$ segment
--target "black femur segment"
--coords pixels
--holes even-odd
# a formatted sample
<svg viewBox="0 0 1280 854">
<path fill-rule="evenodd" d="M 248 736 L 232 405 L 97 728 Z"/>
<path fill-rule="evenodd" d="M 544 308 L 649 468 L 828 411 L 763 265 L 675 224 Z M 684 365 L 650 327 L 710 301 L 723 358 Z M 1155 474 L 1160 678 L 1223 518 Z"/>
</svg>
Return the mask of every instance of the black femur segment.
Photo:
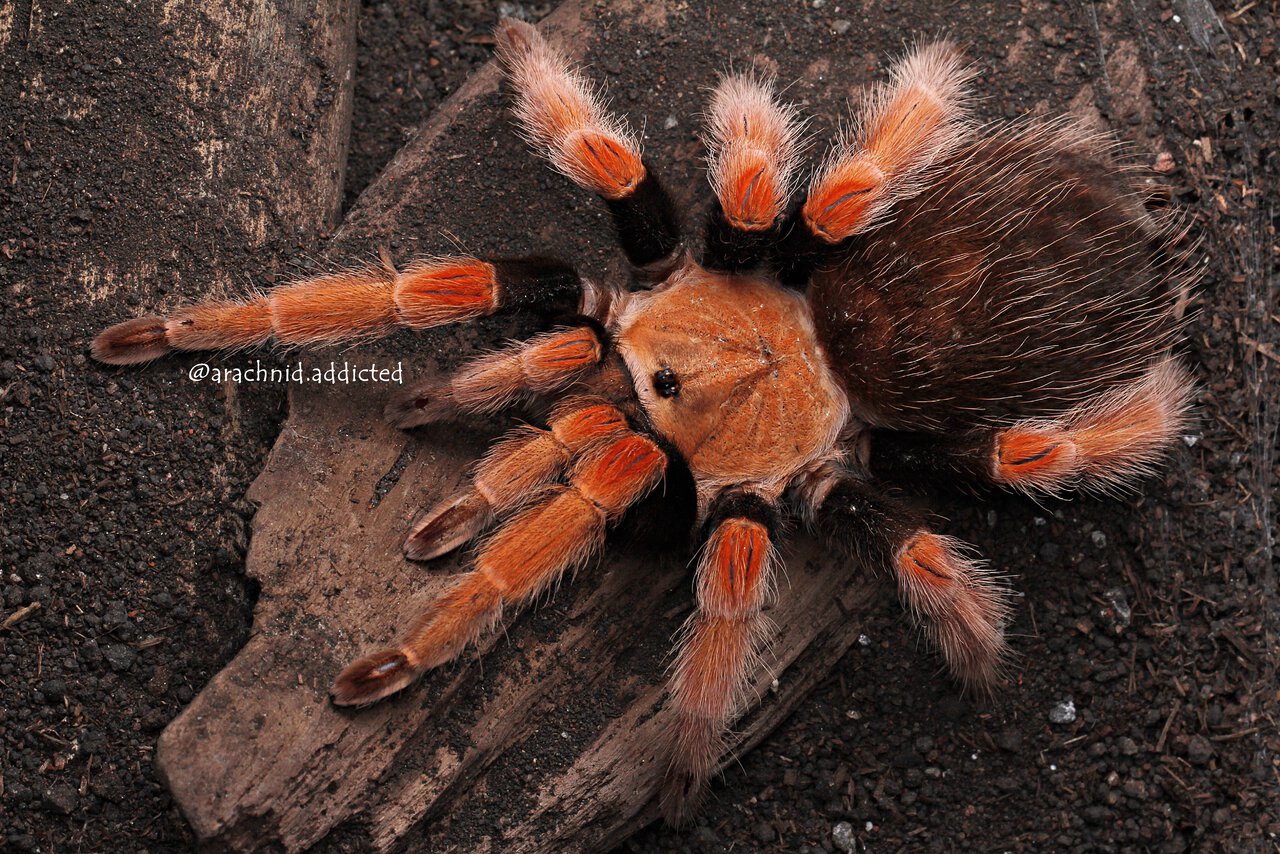
<svg viewBox="0 0 1280 854">
<path fill-rule="evenodd" d="M 680 393 L 681 385 L 677 376 L 671 368 L 665 366 L 653 374 L 653 388 L 661 397 L 668 398 L 676 396 Z"/>
<path fill-rule="evenodd" d="M 645 267 L 667 258 L 674 254 L 680 245 L 679 221 L 672 201 L 652 170 L 646 162 L 646 175 L 630 195 L 620 199 L 607 199 L 606 203 L 612 215 L 620 244 L 632 265 L 636 267 Z"/>
<path fill-rule="evenodd" d="M 707 516 L 702 528 L 702 539 L 706 541 L 722 522 L 729 519 L 744 519 L 759 523 L 767 529 L 771 541 L 777 537 L 782 523 L 782 519 L 778 508 L 756 493 L 736 488 L 721 492 L 711 503 Z"/>
<path fill-rule="evenodd" d="M 726 219 L 720 202 L 715 200 L 706 222 L 703 266 L 709 269 L 734 272 L 755 268 L 770 261 L 776 253 L 781 234 L 780 224 L 776 223 L 768 229 L 748 231 L 737 228 Z"/>
<path fill-rule="evenodd" d="M 882 430 L 872 430 L 869 436 L 869 455 L 866 466 L 877 478 L 894 483 L 938 483 L 940 476 L 954 476 L 965 482 L 990 480 L 992 473 L 983 466 L 994 454 L 996 432 L 979 430 L 966 432 L 951 436 L 928 433 Z"/>
<path fill-rule="evenodd" d="M 812 233 L 802 216 L 802 203 L 797 203 L 779 228 L 780 234 L 777 244 L 777 276 L 784 286 L 802 291 L 807 288 L 811 274 L 821 261 L 837 247 L 823 242 Z"/>
<path fill-rule="evenodd" d="M 581 279 L 573 267 L 561 261 L 548 257 L 531 256 L 519 258 L 492 260 L 502 310 L 526 311 L 545 318 L 558 317 L 577 310 L 582 291 Z"/>
</svg>

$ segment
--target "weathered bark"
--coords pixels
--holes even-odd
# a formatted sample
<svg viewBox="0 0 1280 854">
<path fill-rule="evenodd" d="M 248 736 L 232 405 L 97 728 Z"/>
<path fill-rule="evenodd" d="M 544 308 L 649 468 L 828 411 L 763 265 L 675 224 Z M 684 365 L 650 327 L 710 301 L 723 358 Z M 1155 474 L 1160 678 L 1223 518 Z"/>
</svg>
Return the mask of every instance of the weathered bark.
<svg viewBox="0 0 1280 854">
<path fill-rule="evenodd" d="M 606 848 L 657 815 L 654 796 L 665 767 L 654 748 L 670 717 L 663 704 L 666 656 L 672 634 L 692 606 L 686 554 L 651 558 L 614 554 L 582 573 L 539 610 L 513 617 L 472 652 L 391 700 L 360 711 L 338 711 L 327 700 L 327 688 L 342 665 L 361 650 L 390 641 L 468 560 L 465 554 L 425 567 L 404 561 L 399 547 L 418 512 L 454 490 L 493 432 L 445 428 L 414 436 L 388 428 L 379 417 L 388 387 L 305 383 L 292 388 L 290 418 L 250 498 L 260 503 L 247 567 L 262 588 L 251 641 L 161 737 L 159 761 L 175 796 L 201 839 L 211 847 L 245 850 L 276 843 L 294 851 L 324 841 L 436 851 L 568 851 Z M 551 251 L 577 260 L 593 274 L 612 241 L 599 205 L 557 179 L 540 195 L 547 172 L 528 155 L 507 122 L 497 69 L 490 64 L 442 107 L 362 198 L 337 239 L 366 257 L 383 244 L 398 261 L 413 253 L 448 251 L 455 233 L 470 251 Z M 792 709 L 858 635 L 857 612 L 869 598 L 867 585 L 804 542 L 788 551 L 770 665 L 754 677 L 762 701 L 739 723 L 731 748 L 739 752 L 755 744 Z M 663 39 L 675 5 L 661 2 L 605 9 L 570 1 L 543 25 L 569 50 L 617 73 L 637 44 L 662 42 L 675 68 L 697 67 L 711 48 L 711 32 Z M 302 357 L 305 372 L 335 362 L 404 364 L 405 381 L 449 368 L 467 351 L 521 329 L 505 322 L 486 322 L 331 355 Z M 641 99 L 652 123 L 678 108 L 685 135 L 677 151 L 650 151 L 687 208 L 702 198 L 690 136 L 708 79 L 676 83 L 687 100 L 677 107 Z M 657 88 L 669 85 L 658 70 L 649 78 Z M 834 104 L 847 92 L 825 90 Z M 608 274 L 620 273 L 611 251 Z"/>
</svg>

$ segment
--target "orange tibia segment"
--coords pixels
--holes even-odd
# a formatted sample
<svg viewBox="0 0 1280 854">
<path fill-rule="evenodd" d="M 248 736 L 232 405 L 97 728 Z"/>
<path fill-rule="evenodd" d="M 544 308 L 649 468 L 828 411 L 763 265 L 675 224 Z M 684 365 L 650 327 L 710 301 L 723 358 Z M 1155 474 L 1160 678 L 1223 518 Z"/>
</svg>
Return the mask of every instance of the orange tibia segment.
<svg viewBox="0 0 1280 854">
<path fill-rule="evenodd" d="M 628 197 L 647 174 L 638 149 L 626 140 L 605 130 L 590 128 L 571 133 L 553 159 L 556 165 L 579 185 L 592 190 L 607 199 L 615 200 Z"/>
<path fill-rule="evenodd" d="M 271 307 L 267 298 L 261 297 L 248 302 L 216 301 L 187 306 L 177 310 L 166 322 L 166 337 L 174 348 L 182 350 L 230 349 L 255 346 L 268 342 L 273 332 L 273 319 Z"/>
<path fill-rule="evenodd" d="M 549 427 L 552 433 L 571 453 L 577 453 L 591 443 L 629 429 L 625 416 L 613 405 L 605 403 L 588 403 L 584 405 L 571 402 L 551 416 Z"/>
<path fill-rule="evenodd" d="M 994 461 L 994 475 L 997 480 L 1013 486 L 1051 491 L 1068 486 L 1074 477 L 1078 458 L 1077 447 L 1071 436 L 1061 430 L 1032 428 L 1011 428 L 997 434 Z"/>
<path fill-rule="evenodd" d="M 397 276 L 394 291 L 394 299 L 403 323 L 413 328 L 423 328 L 482 316 L 494 312 L 497 300 L 495 272 L 491 264 L 472 258 L 452 258 L 415 263 Z"/>
<path fill-rule="evenodd" d="M 870 219 L 877 203 L 881 198 L 886 175 L 869 156 L 864 154 L 844 159 L 831 168 L 811 191 L 803 209 L 803 215 L 813 233 L 829 242 L 839 242 L 860 230 Z"/>
<path fill-rule="evenodd" d="M 767 529 L 759 522 L 736 518 L 727 520 L 718 526 L 706 545 L 698 577 L 698 599 L 701 611 L 720 617 L 743 618 L 759 610 L 770 583 L 771 548 Z"/>
<path fill-rule="evenodd" d="M 399 320 L 392 288 L 392 272 L 378 269 L 347 271 L 279 288 L 271 292 L 268 299 L 275 322 L 275 334 L 278 340 L 287 344 L 318 344 L 365 336 L 376 336 L 388 333 L 397 326 Z"/>
<path fill-rule="evenodd" d="M 496 621 L 501 612 L 502 596 L 488 578 L 476 572 L 466 574 L 441 595 L 417 621 L 401 645 L 401 650 L 413 668 L 420 671 L 438 666 L 456 657 L 465 646 Z"/>
<path fill-rule="evenodd" d="M 767 153 L 761 150 L 735 147 L 727 151 L 719 165 L 720 201 L 726 218 L 734 227 L 747 231 L 769 229 L 780 214 L 785 200 L 785 191 L 775 164 Z"/>
<path fill-rule="evenodd" d="M 536 595 L 557 579 L 565 571 L 589 557 L 602 541 L 605 521 L 600 509 L 574 489 L 558 488 L 547 495 L 544 500 L 522 512 L 495 533 L 476 559 L 476 572 L 501 592 L 503 600 L 516 601 Z"/>
<path fill-rule="evenodd" d="M 1004 649 L 1003 626 L 1009 612 L 1004 590 L 979 564 L 965 556 L 958 540 L 920 530 L 904 543 L 894 563 L 900 591 L 914 613 L 924 618 L 929 634 L 938 645 L 952 672 L 970 689 L 984 690 L 994 681 Z"/>
<path fill-rule="evenodd" d="M 629 433 L 589 453 L 576 464 L 570 477 L 573 486 L 602 510 L 611 518 L 615 518 L 657 484 L 665 471 L 666 456 L 652 441 L 638 434 Z"/>
<path fill-rule="evenodd" d="M 826 242 L 838 242 L 873 225 L 894 202 L 912 196 L 924 187 L 928 169 L 956 146 L 963 137 L 963 125 L 957 120 L 964 108 L 964 85 L 972 74 L 950 42 L 939 42 L 918 48 L 894 68 L 894 83 L 876 92 L 865 105 L 862 130 L 856 139 L 848 140 L 815 180 L 803 213 L 810 230 Z"/>
<path fill-rule="evenodd" d="M 683 713 L 723 723 L 735 710 L 751 667 L 756 663 L 758 626 L 755 617 L 739 618 L 700 616 L 691 628 L 677 662 L 673 679 L 673 692 L 677 704 Z"/>
<path fill-rule="evenodd" d="M 709 177 L 728 222 L 736 228 L 747 231 L 769 229 L 782 211 L 797 161 L 799 128 L 794 109 L 777 102 L 772 85 L 751 75 L 725 77 L 715 91 L 708 114 Z"/>
<path fill-rule="evenodd" d="M 530 140 L 555 167 L 576 183 L 609 199 L 619 199 L 630 195 L 645 176 L 639 146 L 616 118 L 606 112 L 598 96 L 579 74 L 571 70 L 566 59 L 548 44 L 535 27 L 508 19 L 498 27 L 497 36 L 499 53 L 516 92 L 515 114 Z"/>
<path fill-rule="evenodd" d="M 534 338 L 521 354 L 521 361 L 526 379 L 530 388 L 535 391 L 552 390 L 560 387 L 580 372 L 597 364 L 603 356 L 602 344 L 594 330 L 587 327 L 578 327 L 548 334 Z"/>
<path fill-rule="evenodd" d="M 947 589 L 957 581 L 956 569 L 951 564 L 951 556 L 942 537 L 931 533 L 921 532 L 908 541 L 898 557 L 898 567 L 901 578 L 906 579 L 905 583 L 912 587 L 920 583 L 939 589 Z M 919 597 L 908 594 L 913 600 Z"/>
<path fill-rule="evenodd" d="M 509 509 L 528 499 L 530 495 L 556 478 L 569 461 L 569 452 L 551 433 L 531 428 L 525 428 L 492 448 L 477 467 L 473 478 L 476 490 L 481 493 L 490 505 L 499 512 Z"/>
<path fill-rule="evenodd" d="M 139 364 L 162 356 L 171 351 L 166 336 L 166 320 L 156 315 L 128 320 L 118 323 L 100 332 L 91 343 L 91 355 L 96 360 L 107 364 L 120 365 Z"/>
<path fill-rule="evenodd" d="M 890 101 L 874 126 L 869 129 L 865 146 L 876 162 L 890 178 L 902 170 L 930 157 L 930 141 L 948 119 L 948 112 L 937 96 L 922 85 L 912 85 Z"/>
</svg>

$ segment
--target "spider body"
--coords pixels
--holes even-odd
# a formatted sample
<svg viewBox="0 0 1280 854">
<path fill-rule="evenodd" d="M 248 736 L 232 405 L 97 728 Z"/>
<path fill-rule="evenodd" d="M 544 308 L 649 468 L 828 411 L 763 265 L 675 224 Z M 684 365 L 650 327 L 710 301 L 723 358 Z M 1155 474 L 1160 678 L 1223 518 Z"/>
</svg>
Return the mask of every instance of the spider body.
<svg viewBox="0 0 1280 854">
<path fill-rule="evenodd" d="M 775 500 L 797 473 L 830 453 L 848 415 L 844 394 L 828 366 L 805 301 L 799 294 L 756 276 L 715 274 L 688 261 L 657 289 L 630 295 L 617 324 L 616 345 L 635 384 L 635 395 L 651 428 L 674 446 L 694 476 L 703 509 L 723 489 L 746 481 Z"/>
<path fill-rule="evenodd" d="M 1177 296 L 1192 276 L 1175 234 L 1150 214 L 1105 140 L 1063 120 L 977 130 L 964 118 L 968 69 L 945 41 L 920 47 L 895 67 L 892 82 L 868 94 L 857 130 L 835 145 L 800 201 L 788 208 L 798 164 L 800 122 L 766 84 L 750 76 L 726 77 L 715 91 L 708 117 L 709 176 L 715 197 L 698 258 L 683 238 L 675 207 L 624 125 L 532 26 L 508 21 L 497 33 L 520 126 L 533 146 L 567 177 L 604 199 L 634 274 L 631 284 L 589 282 L 565 262 L 543 258 L 432 258 L 304 280 L 243 301 L 213 301 L 118 324 L 96 337 L 91 353 L 105 363 L 130 364 L 179 350 L 318 344 L 523 310 L 564 324 L 465 364 L 446 381 L 419 382 L 387 406 L 386 416 L 401 427 L 433 423 L 459 412 L 494 412 L 519 402 L 543 402 L 541 425 L 515 428 L 475 465 L 469 484 L 418 519 L 404 543 L 408 559 L 430 560 L 480 537 L 472 567 L 424 610 L 395 645 L 353 661 L 336 677 L 331 696 L 339 706 L 375 703 L 456 656 L 510 606 L 529 602 L 599 551 L 607 531 L 665 480 L 692 479 L 700 544 L 694 583 L 697 606 L 678 642 L 668 701 L 674 708 L 664 800 L 670 820 L 687 815 L 720 755 L 722 734 L 743 708 L 771 630 L 765 613 L 779 561 L 776 545 L 791 518 L 805 519 L 848 562 L 886 571 L 959 680 L 978 691 L 989 688 L 999 672 L 1008 609 L 1005 589 L 966 548 L 892 493 L 898 480 L 948 478 L 1040 494 L 1121 488 L 1146 472 L 1179 431 L 1192 386 L 1171 351 L 1179 329 Z"/>
</svg>

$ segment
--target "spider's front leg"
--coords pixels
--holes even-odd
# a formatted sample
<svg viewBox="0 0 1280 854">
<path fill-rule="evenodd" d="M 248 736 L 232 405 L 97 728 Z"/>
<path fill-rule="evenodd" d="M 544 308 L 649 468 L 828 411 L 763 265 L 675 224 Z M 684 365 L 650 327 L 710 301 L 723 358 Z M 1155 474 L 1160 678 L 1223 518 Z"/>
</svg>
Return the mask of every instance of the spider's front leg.
<svg viewBox="0 0 1280 854">
<path fill-rule="evenodd" d="M 536 257 L 486 260 L 474 257 L 448 257 L 417 260 L 400 271 L 385 260 L 381 266 L 350 270 L 282 286 L 249 300 L 215 300 L 182 307 L 167 317 L 151 316 L 121 322 L 99 333 L 90 347 L 94 358 L 105 363 L 121 365 L 150 361 L 172 351 L 235 350 L 276 342 L 296 346 L 322 345 L 389 334 L 399 328 L 422 329 L 476 318 L 506 310 L 534 311 L 543 315 L 574 310 L 587 285 L 570 266 L 554 260 Z"/>
<path fill-rule="evenodd" d="M 773 544 L 779 518 L 777 507 L 754 493 L 733 489 L 714 500 L 705 527 L 706 535 L 696 574 L 697 610 L 685 625 L 671 680 L 671 701 L 678 713 L 669 750 L 670 765 L 662 794 L 663 809 L 669 823 L 678 824 L 696 808 L 714 764 L 721 753 L 725 726 L 741 708 L 748 689 L 748 678 L 757 665 L 768 624 L 762 612 L 774 592 L 774 577 L 778 560 Z"/>
<path fill-rule="evenodd" d="M 548 486 L 538 499 L 500 528 L 479 550 L 473 570 L 463 575 L 423 613 L 396 647 L 377 651 L 352 663 L 339 675 L 332 688 L 332 700 L 339 705 L 369 704 L 407 686 L 425 671 L 455 658 L 469 643 L 498 620 L 504 604 L 520 606 L 556 582 L 565 572 L 582 564 L 600 547 L 607 526 L 663 479 L 667 458 L 654 442 L 640 434 L 629 430 L 589 444 L 570 470 L 567 485 Z"/>
<path fill-rule="evenodd" d="M 477 465 L 467 486 L 429 511 L 415 525 L 404 545 L 406 557 L 417 560 L 429 560 L 451 551 L 472 539 L 496 519 L 510 514 L 559 478 L 570 463 L 592 445 L 630 431 L 625 416 L 610 403 L 593 397 L 573 396 L 558 405 L 548 420 L 547 429 L 525 426 L 512 431 L 496 444 Z"/>
<path fill-rule="evenodd" d="M 913 615 L 924 623 L 929 636 L 940 649 L 952 673 L 970 690 L 987 691 L 994 684 L 1005 647 L 1003 631 L 1009 612 L 1006 590 L 959 540 L 931 532 L 914 511 L 887 496 L 871 484 L 844 470 L 832 469 L 808 484 L 807 508 L 827 542 L 848 558 L 872 568 L 890 568 L 902 599 Z"/>
</svg>

